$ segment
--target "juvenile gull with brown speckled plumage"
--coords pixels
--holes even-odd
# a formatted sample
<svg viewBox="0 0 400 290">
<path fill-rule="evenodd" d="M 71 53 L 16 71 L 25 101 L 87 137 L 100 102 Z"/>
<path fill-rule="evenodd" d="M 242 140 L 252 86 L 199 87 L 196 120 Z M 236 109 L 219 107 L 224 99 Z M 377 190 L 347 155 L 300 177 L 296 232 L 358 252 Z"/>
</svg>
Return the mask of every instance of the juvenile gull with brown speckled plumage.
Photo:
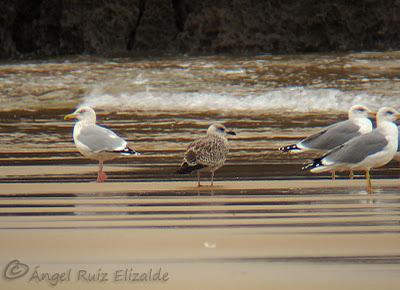
<svg viewBox="0 0 400 290">
<path fill-rule="evenodd" d="M 211 172 L 211 186 L 213 186 L 214 172 L 224 165 L 229 149 L 229 143 L 227 139 L 227 135 L 237 135 L 232 131 L 228 131 L 226 127 L 220 124 L 212 124 L 208 129 L 206 136 L 192 142 L 188 147 L 185 153 L 183 162 L 177 172 L 180 174 L 187 174 L 197 170 L 198 186 L 200 186 L 200 171 L 207 171 Z"/>
</svg>

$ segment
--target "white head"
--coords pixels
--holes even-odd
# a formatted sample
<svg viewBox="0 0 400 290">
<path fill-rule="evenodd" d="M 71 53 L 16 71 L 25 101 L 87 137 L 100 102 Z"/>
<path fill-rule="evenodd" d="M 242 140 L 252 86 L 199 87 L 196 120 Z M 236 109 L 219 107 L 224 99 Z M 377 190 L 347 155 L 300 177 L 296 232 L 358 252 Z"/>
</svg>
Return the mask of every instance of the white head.
<svg viewBox="0 0 400 290">
<path fill-rule="evenodd" d="M 94 110 L 92 108 L 85 106 L 86 107 L 81 107 L 77 109 L 71 114 L 65 116 L 64 119 L 65 120 L 78 119 L 76 120 L 82 121 L 86 123 L 95 124 L 96 122 L 96 114 Z"/>
<path fill-rule="evenodd" d="M 355 105 L 350 108 L 348 113 L 349 119 L 359 118 L 363 118 L 374 117 L 374 115 L 366 106 L 360 105 Z"/>
<path fill-rule="evenodd" d="M 400 118 L 400 115 L 398 111 L 390 107 L 383 107 L 379 109 L 376 116 L 376 120 L 378 125 L 382 122 L 393 122 Z"/>
<path fill-rule="evenodd" d="M 209 127 L 207 131 L 207 135 L 212 135 L 226 138 L 228 134 L 229 135 L 236 135 L 236 133 L 232 131 L 229 131 L 224 125 L 216 123 L 217 124 L 213 124 L 210 126 Z"/>
</svg>

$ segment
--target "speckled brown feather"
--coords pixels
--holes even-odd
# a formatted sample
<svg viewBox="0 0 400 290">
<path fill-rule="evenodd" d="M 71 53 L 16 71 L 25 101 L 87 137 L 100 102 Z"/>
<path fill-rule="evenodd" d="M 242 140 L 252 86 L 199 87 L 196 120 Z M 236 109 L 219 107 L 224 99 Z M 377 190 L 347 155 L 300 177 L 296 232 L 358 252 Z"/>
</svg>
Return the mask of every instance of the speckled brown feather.
<svg viewBox="0 0 400 290">
<path fill-rule="evenodd" d="M 226 159 L 226 157 L 229 151 L 229 146 L 228 142 L 225 138 L 214 136 L 206 136 L 195 141 L 190 144 L 187 149 L 184 156 L 184 160 L 180 168 L 177 172 L 180 173 L 189 173 L 189 172 L 207 167 L 212 171 L 214 171 L 223 165 Z"/>
</svg>

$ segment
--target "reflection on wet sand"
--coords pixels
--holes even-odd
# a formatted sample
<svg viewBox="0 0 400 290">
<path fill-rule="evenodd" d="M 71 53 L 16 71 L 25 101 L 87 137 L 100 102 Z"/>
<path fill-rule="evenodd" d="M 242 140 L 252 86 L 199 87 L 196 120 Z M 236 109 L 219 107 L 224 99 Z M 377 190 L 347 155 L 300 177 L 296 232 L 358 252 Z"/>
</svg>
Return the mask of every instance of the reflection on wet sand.
<svg viewBox="0 0 400 290">
<path fill-rule="evenodd" d="M 99 285 L 107 289 L 131 289 L 132 283 L 153 289 L 182 289 L 196 285 L 201 288 L 229 289 L 246 286 L 252 289 L 265 289 L 266 285 L 281 289 L 308 289 L 316 287 L 327 289 L 375 289 L 379 287 L 396 290 L 400 280 L 400 200 L 397 189 L 390 187 L 398 184 L 397 180 L 381 180 L 376 194 L 368 196 L 362 188 L 363 182 L 354 180 L 351 188 L 339 179 L 335 187 L 320 189 L 333 181 L 321 181 L 219 182 L 215 189 L 205 188 L 197 189 L 189 182 L 78 183 L 22 184 L 1 184 L 0 204 L 1 264 L 5 265 L 16 258 L 31 268 L 27 276 L 11 281 L 0 281 L 10 289 L 43 289 L 54 283 L 67 289 L 98 289 Z M 147 281 L 115 280 L 116 271 L 129 271 L 137 273 L 151 273 L 156 273 L 160 270 L 170 278 L 166 281 Z M 54 282 L 32 278 L 34 268 L 40 272 L 61 273 L 70 271 L 70 280 Z M 79 270 L 94 274 L 102 272 L 109 280 L 101 282 L 93 278 L 90 282 L 79 279 Z"/>
</svg>

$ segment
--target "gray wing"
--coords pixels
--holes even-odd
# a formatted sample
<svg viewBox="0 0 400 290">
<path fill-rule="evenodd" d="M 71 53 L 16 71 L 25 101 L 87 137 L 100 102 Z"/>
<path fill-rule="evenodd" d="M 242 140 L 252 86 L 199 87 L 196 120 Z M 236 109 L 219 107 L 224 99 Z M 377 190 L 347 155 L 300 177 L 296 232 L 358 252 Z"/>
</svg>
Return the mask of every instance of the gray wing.
<svg viewBox="0 0 400 290">
<path fill-rule="evenodd" d="M 357 136 L 361 135 L 359 132 L 360 127 L 350 120 L 346 120 L 332 125 L 326 128 L 326 129 L 308 137 L 300 142 L 300 144 L 306 147 L 311 149 L 324 150 L 329 150 L 334 148 L 348 141 Z"/>
<path fill-rule="evenodd" d="M 82 128 L 82 129 L 77 137 L 78 141 L 86 146 L 91 150 L 95 152 L 108 151 L 123 150 L 126 146 L 126 141 L 118 136 L 110 130 L 96 125 L 93 125 Z"/>
<path fill-rule="evenodd" d="M 196 140 L 189 145 L 184 157 L 185 161 L 190 165 L 193 166 L 197 164 L 205 165 L 206 166 L 213 165 L 225 159 L 229 149 L 225 142 L 220 138 L 210 138 L 207 137 Z"/>
<path fill-rule="evenodd" d="M 376 130 L 375 131 L 365 134 L 351 140 L 327 153 L 323 158 L 323 159 L 337 163 L 349 163 L 354 164 L 358 163 L 362 161 L 367 157 L 383 150 L 387 146 L 388 142 L 384 135 Z"/>
</svg>

